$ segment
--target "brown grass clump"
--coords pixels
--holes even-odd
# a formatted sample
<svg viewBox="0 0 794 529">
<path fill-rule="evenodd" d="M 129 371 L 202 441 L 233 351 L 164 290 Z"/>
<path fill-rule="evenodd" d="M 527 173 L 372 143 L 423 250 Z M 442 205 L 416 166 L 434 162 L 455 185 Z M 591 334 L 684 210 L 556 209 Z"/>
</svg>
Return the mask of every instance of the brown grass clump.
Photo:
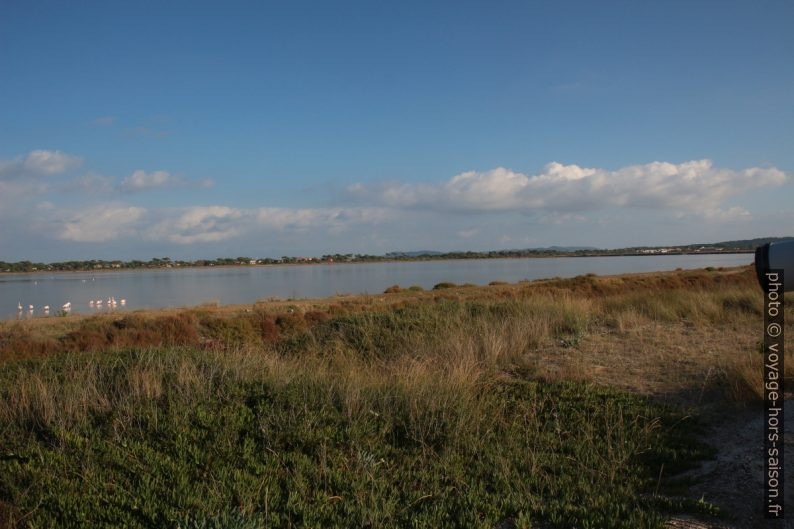
<svg viewBox="0 0 794 529">
<path fill-rule="evenodd" d="M 265 342 L 274 342 L 278 340 L 280 336 L 279 329 L 277 325 L 275 316 L 270 315 L 264 312 L 258 312 L 251 318 L 254 325 L 258 329 L 261 339 Z"/>
<path fill-rule="evenodd" d="M 196 318 L 191 312 L 184 312 L 179 314 L 158 316 L 153 318 L 135 314 L 129 315 L 115 320 L 99 316 L 82 320 L 78 328 L 69 332 L 60 340 L 59 349 L 66 352 L 94 351 L 106 348 L 140 346 L 138 347 L 157 346 L 195 345 L 200 341 Z"/>
<path fill-rule="evenodd" d="M 302 313 L 296 311 L 289 313 L 277 315 L 275 322 L 281 333 L 288 335 L 293 335 L 298 333 L 307 328 L 307 323 Z"/>
<path fill-rule="evenodd" d="M 232 318 L 216 316 L 208 316 L 200 320 L 201 326 L 207 339 L 213 343 L 225 347 L 238 347 L 246 345 L 257 345 L 261 342 L 262 330 L 262 325 L 256 326 L 252 318 L 248 317 L 240 317 Z"/>
<path fill-rule="evenodd" d="M 11 325 L 0 334 L 0 362 L 5 362 L 42 356 L 53 351 L 57 347 L 57 343 L 53 340 L 37 335 L 29 327 L 22 325 Z"/>
<path fill-rule="evenodd" d="M 304 318 L 307 323 L 312 324 L 317 323 L 324 322 L 330 319 L 331 315 L 327 312 L 321 311 L 308 311 L 304 314 Z"/>
</svg>

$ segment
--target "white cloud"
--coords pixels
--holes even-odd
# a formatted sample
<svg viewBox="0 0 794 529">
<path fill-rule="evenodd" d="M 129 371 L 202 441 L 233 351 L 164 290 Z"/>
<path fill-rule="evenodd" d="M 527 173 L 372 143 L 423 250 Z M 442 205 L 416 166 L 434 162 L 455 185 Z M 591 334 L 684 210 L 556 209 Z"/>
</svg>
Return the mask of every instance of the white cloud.
<svg viewBox="0 0 794 529">
<path fill-rule="evenodd" d="M 77 167 L 82 163 L 82 158 L 67 154 L 60 151 L 35 150 L 30 152 L 24 160 L 22 166 L 24 170 L 35 174 L 50 175 L 58 174 Z"/>
<path fill-rule="evenodd" d="M 43 182 L 24 179 L 20 180 L 4 180 L 0 179 L 0 215 L 24 213 L 30 200 L 48 192 L 50 188 L 48 184 Z"/>
<path fill-rule="evenodd" d="M 197 243 L 216 242 L 233 238 L 248 234 L 262 234 L 263 230 L 271 232 L 292 232 L 301 233 L 311 230 L 320 233 L 339 233 L 356 225 L 370 225 L 389 218 L 389 212 L 381 208 L 306 208 L 300 209 L 267 207 L 252 209 L 245 209 L 222 206 L 195 206 L 190 208 L 176 209 L 162 212 L 164 218 L 147 230 L 146 238 L 152 240 L 162 240 L 183 245 Z"/>
<path fill-rule="evenodd" d="M 147 210 L 143 208 L 123 205 L 100 205 L 85 209 L 73 214 L 64 222 L 61 231 L 57 234 L 58 239 L 79 242 L 103 242 L 134 234 L 136 226 L 140 223 Z"/>
<path fill-rule="evenodd" d="M 41 150 L 33 150 L 23 157 L 18 157 L 11 160 L 0 160 L 0 178 L 11 178 L 31 176 L 49 176 L 59 174 L 70 170 L 80 166 L 82 162 L 82 158 L 59 151 Z"/>
<path fill-rule="evenodd" d="M 348 188 L 349 193 L 364 200 L 394 207 L 454 211 L 532 211 L 541 210 L 558 212 L 592 210 L 613 206 L 696 211 L 717 208 L 727 197 L 739 195 L 751 189 L 781 185 L 789 178 L 785 173 L 775 168 L 752 168 L 737 170 L 716 168 L 710 160 L 698 160 L 678 164 L 659 162 L 626 167 L 613 171 L 562 164 L 555 162 L 548 164 L 540 174 L 530 176 L 500 167 L 486 172 L 464 172 L 439 185 L 390 183 L 379 186 L 353 185 Z"/>
<path fill-rule="evenodd" d="M 207 178 L 193 181 L 187 180 L 163 170 L 148 172 L 141 170 L 136 170 L 129 176 L 123 179 L 120 186 L 121 190 L 127 192 L 133 192 L 151 189 L 170 187 L 192 187 L 202 189 L 207 189 L 215 186 L 215 182 L 211 178 Z"/>
<path fill-rule="evenodd" d="M 677 164 L 661 162 L 626 167 L 614 171 L 551 163 L 534 176 L 500 168 L 484 172 L 468 171 L 437 184 L 392 183 L 380 185 L 356 184 L 348 189 L 364 203 L 353 207 L 301 208 L 278 207 L 242 208 L 218 205 L 148 209 L 123 203 L 97 204 L 97 197 L 85 192 L 65 194 L 74 188 L 111 192 L 203 185 L 201 181 L 188 181 L 165 171 L 135 171 L 120 183 L 92 172 L 78 178 L 0 178 L 0 215 L 7 225 L 15 223 L 47 237 L 76 242 L 169 243 L 182 246 L 215 243 L 237 239 L 241 245 L 257 241 L 288 246 L 325 244 L 345 240 L 354 245 L 366 240 L 379 241 L 387 250 L 397 243 L 423 246 L 436 240 L 466 242 L 467 246 L 521 245 L 524 237 L 541 233 L 559 243 L 570 243 L 559 236 L 574 225 L 577 234 L 593 231 L 604 215 L 617 214 L 619 219 L 651 225 L 660 219 L 681 221 L 667 223 L 680 231 L 681 225 L 727 224 L 732 230 L 739 221 L 745 227 L 756 223 L 748 211 L 729 199 L 752 189 L 782 185 L 789 177 L 776 168 L 722 169 L 705 160 Z M 34 152 L 9 162 L 0 162 L 0 170 L 51 175 L 74 163 L 53 151 L 45 155 Z M 514 226 L 512 217 L 506 229 L 494 230 L 491 220 L 506 220 L 514 212 L 528 215 Z M 497 214 L 479 219 L 445 214 L 451 212 L 493 212 Z M 496 240 L 501 233 L 513 239 Z M 69 200 L 69 208 L 64 210 L 62 200 Z M 619 208 L 634 208 L 630 213 Z"/>
<path fill-rule="evenodd" d="M 138 191 L 147 189 L 163 187 L 177 184 L 179 181 L 168 172 L 162 170 L 150 172 L 146 172 L 142 170 L 136 170 L 129 176 L 124 179 L 121 184 L 121 188 L 126 191 Z"/>
<path fill-rule="evenodd" d="M 386 220 L 391 214 L 383 208 L 308 208 L 302 209 L 280 208 L 260 208 L 255 212 L 258 225 L 280 230 L 287 229 L 299 230 L 323 227 L 333 231 L 342 230 L 355 223 L 372 223 Z"/>
<path fill-rule="evenodd" d="M 369 228 L 382 221 L 392 218 L 394 212 L 380 208 L 251 208 L 247 209 L 216 205 L 179 208 L 148 209 L 121 203 L 88 206 L 82 209 L 63 209 L 49 201 L 39 201 L 15 212 L 0 207 L 0 216 L 11 222 L 22 222 L 22 217 L 13 215 L 28 215 L 31 209 L 37 212 L 25 222 L 41 235 L 74 242 L 103 242 L 129 240 L 171 243 L 181 245 L 218 242 L 241 237 L 264 237 L 282 235 L 288 238 L 298 234 L 321 238 L 361 227 Z M 19 183 L 0 181 L 0 200 L 6 188 Z"/>
<path fill-rule="evenodd" d="M 726 209 L 716 208 L 709 208 L 695 212 L 687 213 L 680 212 L 676 217 L 680 220 L 703 220 L 709 222 L 725 222 L 748 221 L 753 219 L 751 213 L 742 207 L 735 206 Z"/>
<path fill-rule="evenodd" d="M 167 218 L 154 225 L 148 232 L 148 238 L 155 240 L 164 240 L 179 244 L 190 244 L 200 242 L 215 242 L 238 236 L 242 230 L 241 221 L 246 214 L 243 210 L 221 206 L 197 206 L 181 210 L 175 218 Z"/>
</svg>

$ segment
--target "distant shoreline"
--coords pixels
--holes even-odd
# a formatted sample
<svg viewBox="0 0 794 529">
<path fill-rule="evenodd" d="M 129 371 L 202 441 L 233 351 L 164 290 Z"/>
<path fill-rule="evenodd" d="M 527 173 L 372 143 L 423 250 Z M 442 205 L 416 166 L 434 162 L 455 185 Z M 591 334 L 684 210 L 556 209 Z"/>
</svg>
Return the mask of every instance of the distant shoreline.
<svg viewBox="0 0 794 529">
<path fill-rule="evenodd" d="M 294 298 L 276 296 L 267 298 L 263 297 L 251 302 L 232 302 L 206 301 L 198 303 L 156 307 L 120 307 L 111 311 L 70 313 L 67 320 L 60 319 L 57 314 L 44 315 L 40 314 L 20 319 L 4 318 L 0 315 L 0 330 L 8 324 L 45 325 L 79 321 L 88 318 L 102 317 L 115 318 L 133 314 L 149 316 L 171 315 L 198 310 L 206 310 L 218 314 L 232 315 L 249 312 L 255 307 L 275 309 L 308 311 L 313 310 L 325 310 L 329 305 L 351 303 L 374 303 L 386 306 L 408 299 L 432 299 L 436 296 L 452 293 L 468 293 L 474 295 L 494 289 L 512 290 L 529 285 L 540 285 L 570 281 L 579 278 L 597 278 L 603 281 L 632 279 L 651 280 L 658 277 L 683 275 L 703 272 L 705 268 L 693 268 L 619 273 L 595 274 L 583 274 L 579 276 L 561 277 L 543 277 L 513 281 L 490 281 L 486 284 L 463 284 L 449 283 L 450 286 L 442 289 L 422 288 L 417 291 L 405 287 L 393 292 L 386 291 L 342 293 Z M 749 265 L 734 265 L 712 269 L 711 273 L 723 275 L 741 274 Z"/>
<path fill-rule="evenodd" d="M 466 257 L 414 257 L 348 261 L 331 261 L 319 260 L 299 262 L 249 264 L 193 265 L 179 265 L 155 267 L 127 267 L 69 270 L 47 270 L 25 271 L 20 272 L 0 270 L 0 278 L 4 275 L 34 275 L 59 274 L 83 274 L 87 273 L 100 274 L 141 271 L 157 271 L 205 269 L 255 268 L 300 266 L 378 264 L 442 261 L 465 261 L 511 259 L 539 259 L 562 258 L 605 257 L 655 257 L 693 255 L 731 255 L 752 254 L 755 250 L 734 250 L 732 251 L 645 253 L 628 252 L 622 253 L 605 253 L 569 254 L 565 253 L 518 256 L 488 256 Z"/>
</svg>

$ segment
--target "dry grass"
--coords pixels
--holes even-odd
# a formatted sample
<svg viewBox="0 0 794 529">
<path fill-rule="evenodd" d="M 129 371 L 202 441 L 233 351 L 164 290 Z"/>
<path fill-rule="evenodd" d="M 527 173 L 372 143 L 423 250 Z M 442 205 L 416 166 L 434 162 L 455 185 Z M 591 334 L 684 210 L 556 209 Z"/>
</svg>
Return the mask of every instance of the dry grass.
<svg viewBox="0 0 794 529">
<path fill-rule="evenodd" d="M 253 308 L 210 308 L 85 318 L 58 318 L 29 322 L 5 322 L 0 325 L 0 359 L 8 361 L 49 355 L 137 347 L 198 347 L 210 352 L 216 369 L 238 372 L 246 366 L 287 377 L 296 369 L 346 381 L 352 390 L 349 400 L 355 404 L 366 377 L 415 384 L 419 396 L 424 383 L 437 388 L 447 384 L 462 386 L 476 384 L 495 373 L 518 371 L 549 379 L 585 380 L 655 395 L 686 394 L 698 401 L 718 388 L 721 396 L 738 401 L 756 400 L 762 395 L 759 344 L 762 300 L 750 267 L 717 272 L 692 271 L 607 277 L 585 277 L 473 288 L 444 288 L 443 294 L 392 289 L 392 294 L 342 300 L 290 303 L 258 304 Z M 192 361 L 178 366 L 169 366 L 167 358 L 152 357 L 147 365 L 137 367 L 112 391 L 103 390 L 98 369 L 75 362 L 75 372 L 65 371 L 62 387 L 70 404 L 63 417 L 77 416 L 89 409 L 117 405 L 114 393 L 136 398 L 155 399 L 162 394 L 166 375 L 175 379 L 178 391 L 192 391 L 218 374 L 202 372 Z M 20 366 L 19 387 L 4 400 L 0 416 L 35 416 L 46 423 L 56 419 L 52 389 L 39 370 L 26 375 Z M 785 377 L 794 374 L 794 363 L 787 362 Z"/>
<path fill-rule="evenodd" d="M 61 464 L 61 451 L 99 441 L 122 446 L 129 438 L 147 439 L 146 455 L 173 429 L 177 448 L 188 442 L 183 432 L 198 436 L 196 457 L 206 462 L 222 451 L 234 462 L 246 446 L 233 431 L 226 439 L 224 421 L 234 416 L 261 439 L 281 439 L 285 446 L 269 448 L 274 455 L 307 446 L 320 458 L 305 465 L 321 479 L 325 451 L 336 445 L 322 435 L 366 440 L 328 462 L 346 480 L 360 468 L 374 483 L 385 438 L 418 458 L 417 470 L 458 449 L 486 454 L 496 446 L 514 446 L 511 457 L 526 457 L 523 477 L 540 475 L 553 484 L 561 467 L 566 437 L 575 432 L 582 462 L 593 452 L 612 459 L 580 464 L 581 473 L 598 463 L 600 484 L 587 489 L 588 498 L 619 487 L 625 478 L 623 471 L 641 450 L 639 438 L 650 439 L 662 429 L 652 419 L 638 431 L 631 429 L 645 411 L 624 422 L 622 414 L 608 415 L 609 425 L 590 423 L 588 413 L 612 412 L 590 384 L 576 385 L 562 401 L 554 391 L 567 387 L 557 381 L 582 381 L 700 405 L 708 403 L 722 406 L 757 401 L 761 393 L 761 294 L 749 268 L 716 272 L 678 272 L 610 277 L 585 277 L 482 287 L 452 287 L 423 292 L 395 288 L 388 295 L 294 303 L 259 303 L 252 307 L 216 307 L 87 318 L 65 318 L 0 324 L 0 439 L 32 440 L 56 451 L 55 464 Z M 529 380 L 544 397 L 502 395 L 514 383 Z M 569 431 L 545 429 L 573 415 L 579 417 Z M 214 492 L 221 499 L 240 482 L 235 475 L 227 474 L 228 484 Z M 503 476 L 516 471 L 515 460 L 495 458 Z M 439 475 L 446 479 L 451 469 L 472 466 L 448 460 Z M 344 428 L 332 430 L 328 421 L 338 413 L 345 419 Z M 595 500 L 585 519 L 615 500 Z M 378 511 L 370 504 L 356 505 L 362 514 Z M 20 517 L 0 504 L 0 516 Z M 623 397 L 611 395 L 609 403 L 620 408 Z M 494 431 L 512 432 L 508 438 L 493 439 Z M 252 456 L 252 476 L 263 462 Z M 785 376 L 794 375 L 794 362 L 788 361 Z M 214 445 L 209 434 L 221 436 L 224 444 Z M 786 304 L 787 321 L 792 321 L 792 305 Z M 45 468 L 41 475 L 62 479 Z M 26 506 L 25 492 L 14 497 Z M 503 494 L 521 480 L 511 479 Z M 487 506 L 494 499 L 481 490 Z"/>
</svg>

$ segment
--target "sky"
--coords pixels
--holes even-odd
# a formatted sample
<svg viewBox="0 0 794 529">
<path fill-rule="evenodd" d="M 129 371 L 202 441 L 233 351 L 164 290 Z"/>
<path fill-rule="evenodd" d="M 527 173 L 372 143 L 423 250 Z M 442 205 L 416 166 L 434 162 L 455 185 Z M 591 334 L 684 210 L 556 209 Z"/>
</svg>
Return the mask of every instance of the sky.
<svg viewBox="0 0 794 529">
<path fill-rule="evenodd" d="M 72 2 L 5 0 L 0 11 L 0 260 L 147 259 L 157 256 L 188 259 L 234 256 L 268 257 L 423 250 L 482 250 L 561 246 L 619 247 L 702 243 L 757 237 L 794 235 L 794 3 L 787 0 L 750 2 L 433 1 L 147 2 L 90 1 Z"/>
</svg>

